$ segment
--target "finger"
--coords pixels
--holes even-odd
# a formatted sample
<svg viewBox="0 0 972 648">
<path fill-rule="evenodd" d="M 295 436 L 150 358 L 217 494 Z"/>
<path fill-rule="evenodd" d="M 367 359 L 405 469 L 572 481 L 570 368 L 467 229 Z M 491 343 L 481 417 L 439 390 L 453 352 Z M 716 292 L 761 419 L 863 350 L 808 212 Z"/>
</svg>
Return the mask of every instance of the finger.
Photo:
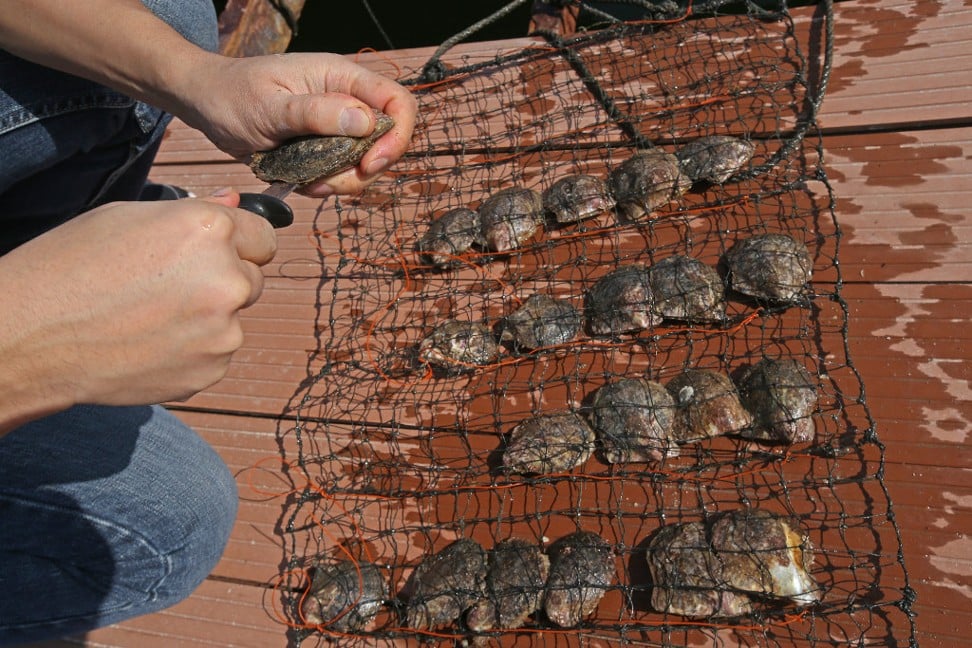
<svg viewBox="0 0 972 648">
<path fill-rule="evenodd" d="M 288 97 L 283 109 L 283 123 L 288 132 L 283 137 L 310 134 L 362 137 L 371 133 L 376 125 L 373 110 L 365 103 L 351 96 L 339 93 L 320 93 L 305 95 L 292 95 Z"/>
<path fill-rule="evenodd" d="M 256 302 L 262 293 L 264 285 L 264 275 L 257 264 L 247 261 L 241 260 L 240 265 L 241 272 L 246 276 L 250 286 L 250 291 L 249 295 L 243 304 L 241 308 L 247 308 Z"/>
<path fill-rule="evenodd" d="M 363 172 L 364 177 L 372 177 L 384 172 L 387 168 L 404 154 L 410 144 L 417 112 L 417 102 L 411 94 L 401 86 L 394 84 L 398 90 L 393 96 L 381 109 L 393 119 L 395 124 L 392 129 L 378 140 L 363 157 L 359 164 Z"/>
<path fill-rule="evenodd" d="M 269 262 L 275 255 L 277 248 L 277 242 L 276 233 L 270 223 L 263 217 L 238 208 L 240 197 L 239 193 L 231 188 L 224 188 L 216 191 L 211 195 L 201 200 L 233 208 L 229 212 L 233 225 L 232 238 L 240 258 L 254 263 L 261 266 Z"/>
</svg>

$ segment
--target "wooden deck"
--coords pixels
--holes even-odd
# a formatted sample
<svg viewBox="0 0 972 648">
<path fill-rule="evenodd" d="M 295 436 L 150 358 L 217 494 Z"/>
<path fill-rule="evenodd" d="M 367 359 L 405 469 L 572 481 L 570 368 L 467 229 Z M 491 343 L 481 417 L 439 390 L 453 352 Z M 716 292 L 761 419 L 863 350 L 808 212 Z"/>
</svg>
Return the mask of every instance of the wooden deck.
<svg viewBox="0 0 972 648">
<path fill-rule="evenodd" d="M 919 644 L 927 648 L 967 645 L 972 619 L 972 388 L 970 384 L 972 277 L 972 135 L 972 6 L 968 1 L 850 0 L 836 4 L 834 70 L 818 121 L 823 133 L 824 166 L 835 195 L 839 240 L 840 293 L 848 306 L 849 357 L 863 379 L 863 394 L 886 450 L 883 478 L 901 534 L 908 583 L 917 592 L 913 609 Z M 246 343 L 223 382 L 173 409 L 215 446 L 238 476 L 242 501 L 236 529 L 221 564 L 190 599 L 170 610 L 46 646 L 186 647 L 233 646 L 260 648 L 291 645 L 287 630 L 274 613 L 277 597 L 271 586 L 289 561 L 291 536 L 281 531 L 294 509 L 292 473 L 280 464 L 297 460 L 295 427 L 309 410 L 307 399 L 334 397 L 326 390 L 315 392 L 310 381 L 322 371 L 322 332 L 336 315 L 318 278 L 334 269 L 333 256 L 320 257 L 311 231 L 335 227 L 335 205 L 295 196 L 296 224 L 281 233 L 278 257 L 269 268 L 264 298 L 245 314 Z M 153 178 L 205 194 L 225 185 L 255 192 L 263 187 L 245 168 L 212 148 L 198 133 L 175 123 L 158 158 Z M 357 61 L 391 76 L 409 76 L 427 60 L 431 49 L 361 54 Z M 902 611 L 887 610 L 888 627 L 861 630 L 866 644 L 906 646 L 910 626 Z M 492 58 L 498 49 L 514 51 L 535 40 L 518 39 L 459 46 L 446 60 Z M 820 24 L 813 7 L 793 10 L 802 51 L 818 52 Z M 814 276 L 822 294 L 835 289 L 832 269 Z M 903 576 L 891 567 L 886 588 L 900 588 Z M 414 160 L 404 159 L 395 170 L 407 169 Z M 768 641 L 752 640 L 752 645 L 786 645 Z M 589 645 L 612 645 L 606 640 L 591 640 Z M 431 121 L 428 138 L 441 125 Z"/>
</svg>

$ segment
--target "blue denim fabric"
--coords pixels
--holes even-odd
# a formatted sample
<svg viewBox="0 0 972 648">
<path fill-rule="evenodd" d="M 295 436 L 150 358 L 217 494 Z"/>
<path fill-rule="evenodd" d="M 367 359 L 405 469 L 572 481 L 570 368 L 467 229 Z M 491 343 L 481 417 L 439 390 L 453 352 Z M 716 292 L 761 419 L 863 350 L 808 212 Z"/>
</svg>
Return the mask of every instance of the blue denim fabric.
<svg viewBox="0 0 972 648">
<path fill-rule="evenodd" d="M 213 568 L 225 547 L 236 512 L 237 498 L 234 479 L 216 453 L 191 430 L 158 406 L 122 408 L 83 406 L 28 424 L 0 439 L 0 646 L 73 634 L 163 608 L 186 598 Z M 135 199 L 144 183 L 169 117 L 156 109 L 94 83 L 29 63 L 0 50 L 0 254 L 94 206 L 113 200 Z M 216 15 L 210 0 L 143 0 L 144 4 L 192 41 L 212 51 L 217 47 Z"/>
<path fill-rule="evenodd" d="M 234 478 L 214 450 L 161 406 L 117 407 L 80 406 L 19 428 L 0 439 L 0 646 L 54 638 L 84 631 L 170 606 L 188 596 L 212 570 L 222 553 L 232 528 L 238 500 Z"/>
<path fill-rule="evenodd" d="M 158 109 L 125 96 L 98 84 L 31 63 L 0 50 L 0 255 L 83 212 L 113 200 L 136 200 L 170 117 Z M 218 45 L 214 5 L 209 0 L 142 0 L 144 4 L 191 41 L 214 52 Z"/>
</svg>

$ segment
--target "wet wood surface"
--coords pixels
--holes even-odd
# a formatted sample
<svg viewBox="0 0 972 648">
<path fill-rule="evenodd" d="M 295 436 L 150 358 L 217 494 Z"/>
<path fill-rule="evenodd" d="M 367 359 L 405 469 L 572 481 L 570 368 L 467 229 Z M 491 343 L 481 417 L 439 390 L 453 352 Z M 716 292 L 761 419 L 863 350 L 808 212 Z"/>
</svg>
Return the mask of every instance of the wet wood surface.
<svg viewBox="0 0 972 648">
<path fill-rule="evenodd" d="M 814 322 L 829 338 L 835 357 L 820 359 L 840 388 L 822 399 L 822 409 L 839 394 L 855 428 L 869 425 L 858 402 L 865 399 L 886 452 L 882 475 L 901 533 L 907 577 L 917 596 L 913 608 L 920 646 L 961 646 L 972 624 L 972 540 L 969 536 L 972 481 L 969 315 L 972 281 L 972 88 L 965 79 L 972 63 L 972 7 L 957 0 L 915 3 L 898 0 L 850 0 L 837 3 L 833 75 L 818 119 L 823 131 L 823 163 L 835 196 L 836 228 L 825 223 L 813 284 L 818 296 L 838 292 L 847 303 L 847 355 L 861 377 L 863 389 L 853 380 L 839 347 L 841 314 L 837 305 L 823 305 Z M 338 388 L 318 381 L 331 349 L 321 339 L 340 330 L 341 304 L 323 302 L 322 278 L 339 277 L 340 243 L 319 231 L 338 232 L 342 216 L 332 204 L 294 195 L 295 225 L 280 232 L 278 257 L 268 268 L 264 297 L 244 314 L 246 341 L 223 382 L 172 409 L 213 444 L 238 476 L 241 501 L 239 518 L 223 560 L 195 595 L 172 609 L 48 646 L 288 646 L 287 629 L 278 616 L 279 597 L 273 588 L 294 550 L 292 536 L 281 531 L 294 511 L 294 494 L 306 485 L 295 467 L 300 417 L 329 411 Z M 244 166 L 217 152 L 199 133 L 175 123 L 160 153 L 152 179 L 180 185 L 202 195 L 226 185 L 253 192 L 263 187 Z M 409 77 L 425 63 L 431 48 L 358 55 L 357 61 L 395 78 Z M 519 39 L 495 43 L 462 45 L 449 55 L 465 62 L 495 57 L 498 47 L 511 52 L 538 41 Z M 872 463 L 866 488 L 821 489 L 819 498 L 839 497 L 849 515 L 859 503 L 879 495 Z M 814 7 L 793 10 L 801 49 L 812 52 L 823 26 Z M 900 610 L 885 610 L 891 626 L 866 640 L 883 645 L 906 645 L 908 623 Z M 373 408 L 345 412 L 379 425 L 395 417 L 376 400 Z M 354 434 L 354 422 L 329 424 L 330 443 L 341 445 L 340 430 Z M 512 372 L 506 383 L 528 395 L 531 378 Z M 903 575 L 890 564 L 883 588 L 901 588 Z M 389 175 L 405 181 L 415 160 L 407 157 Z M 435 396 L 445 391 L 416 381 L 407 388 Z M 424 136 L 429 143 L 442 133 L 433 115 Z M 369 505 L 362 518 L 398 515 Z M 376 288 L 375 305 L 401 295 Z M 454 160 L 444 152 L 429 168 L 447 168 Z M 478 454 L 489 450 L 489 439 L 468 441 Z M 388 238 L 377 237 L 379 257 L 394 247 Z M 445 425 L 452 413 L 417 414 Z M 597 140 L 599 125 L 572 124 Z M 838 437 L 841 424 L 826 422 L 823 434 Z M 583 392 L 583 386 L 559 388 L 566 399 Z M 626 543 L 645 529 L 617 530 Z M 537 105 L 562 120 L 563 106 Z M 589 485 L 583 497 L 596 499 L 601 486 Z M 403 331 L 414 325 L 407 310 L 401 313 Z M 739 335 L 759 338 L 768 334 L 757 327 Z M 768 640 L 746 634 L 745 644 L 762 645 Z M 700 254 L 714 260 L 719 250 L 702 246 Z M 473 413 L 484 427 L 494 412 Z M 732 498 L 735 490 L 714 490 L 715 497 Z M 812 163 L 818 151 L 809 144 L 804 153 Z M 305 539 L 298 551 L 315 549 L 315 541 Z M 557 367 L 570 366 L 570 355 L 557 359 Z M 380 223 L 360 223 L 354 228 L 379 228 Z M 485 304 L 487 313 L 503 309 L 495 303 Z M 889 543 L 886 524 L 877 535 Z M 810 187 L 807 201 L 822 192 Z M 441 500 L 447 512 L 458 505 Z M 875 539 L 860 538 L 864 549 Z M 371 431 L 380 441 L 383 427 Z"/>
</svg>

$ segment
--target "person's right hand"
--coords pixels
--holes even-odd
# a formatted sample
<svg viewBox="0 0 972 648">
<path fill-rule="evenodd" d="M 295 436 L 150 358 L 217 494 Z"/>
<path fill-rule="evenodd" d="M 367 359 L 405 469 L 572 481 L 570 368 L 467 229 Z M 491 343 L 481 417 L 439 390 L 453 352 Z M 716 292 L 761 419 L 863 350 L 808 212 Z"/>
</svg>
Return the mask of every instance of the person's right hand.
<svg viewBox="0 0 972 648">
<path fill-rule="evenodd" d="M 238 311 L 253 303 L 262 292 L 263 276 L 260 267 L 270 261 L 276 252 L 276 234 L 264 219 L 235 207 L 239 194 L 233 192 L 209 199 L 134 203 L 114 203 L 92 210 L 0 257 L 0 280 L 5 287 L 0 321 L 4 334 L 0 341 L 4 361 L 0 368 L 0 387 L 14 389 L 0 400 L 0 432 L 7 426 L 79 403 L 118 405 L 147 404 L 186 398 L 224 377 L 232 353 L 243 343 Z M 28 406 L 17 385 L 31 392 L 26 398 L 47 400 Z"/>
</svg>

